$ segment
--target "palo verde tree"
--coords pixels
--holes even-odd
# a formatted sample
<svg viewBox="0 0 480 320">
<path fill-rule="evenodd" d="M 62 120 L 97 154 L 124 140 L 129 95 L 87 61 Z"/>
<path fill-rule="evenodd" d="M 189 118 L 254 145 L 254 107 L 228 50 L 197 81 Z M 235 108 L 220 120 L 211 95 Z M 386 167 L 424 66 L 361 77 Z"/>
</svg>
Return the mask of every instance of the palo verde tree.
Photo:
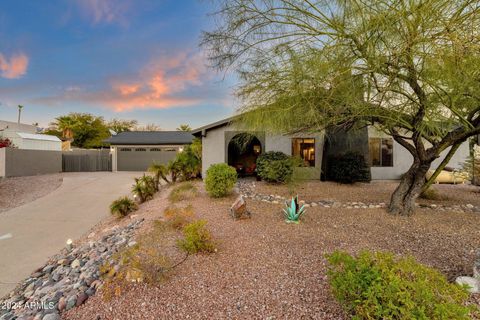
<svg viewBox="0 0 480 320">
<path fill-rule="evenodd" d="M 432 163 L 444 151 L 449 150 L 445 164 L 461 143 L 480 132 L 480 0 L 325 0 L 321 1 L 299 0 L 224 0 L 219 3 L 220 9 L 215 15 L 217 26 L 213 31 L 204 33 L 202 44 L 208 49 L 213 66 L 221 70 L 236 70 L 241 80 L 237 93 L 242 102 L 241 110 L 243 123 L 250 127 L 282 132 L 314 131 L 336 126 L 348 128 L 373 124 L 377 129 L 389 134 L 413 156 L 413 163 L 392 195 L 389 210 L 393 214 L 409 215 L 413 212 L 416 199 L 425 187 L 425 176 Z"/>
</svg>

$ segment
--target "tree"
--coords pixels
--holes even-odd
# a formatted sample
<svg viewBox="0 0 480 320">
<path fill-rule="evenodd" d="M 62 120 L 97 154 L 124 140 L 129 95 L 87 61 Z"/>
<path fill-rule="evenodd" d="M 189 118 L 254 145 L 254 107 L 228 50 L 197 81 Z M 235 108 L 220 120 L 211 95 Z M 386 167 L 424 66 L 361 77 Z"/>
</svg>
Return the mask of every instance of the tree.
<svg viewBox="0 0 480 320">
<path fill-rule="evenodd" d="M 175 130 L 180 131 L 184 131 L 189 132 L 193 129 L 187 124 L 182 124 Z"/>
<path fill-rule="evenodd" d="M 118 133 L 127 131 L 131 131 L 137 126 L 138 122 L 135 120 L 123 120 L 114 118 L 107 124 L 108 128 Z"/>
<path fill-rule="evenodd" d="M 235 69 L 240 76 L 241 84 L 237 91 L 241 103 L 242 122 L 249 127 L 283 132 L 314 131 L 337 126 L 353 128 L 370 124 L 389 134 L 413 156 L 413 162 L 392 195 L 388 211 L 394 214 L 409 215 L 414 211 L 415 201 L 425 186 L 425 176 L 432 163 L 442 151 L 450 149 L 448 157 L 452 155 L 461 143 L 480 132 L 480 41 L 479 34 L 480 2 L 472 0 L 346 0 L 342 1 L 252 0 L 224 0 L 217 14 L 218 26 L 214 31 L 204 33 L 202 44 L 207 47 L 212 65 L 220 70 Z"/>
<path fill-rule="evenodd" d="M 82 148 L 94 148 L 104 146 L 103 140 L 107 139 L 110 135 L 108 128 L 104 121 L 103 117 L 97 116 L 87 113 L 71 113 L 67 115 L 58 117 L 51 124 L 53 127 L 53 131 L 58 130 L 62 132 L 62 136 L 65 138 L 73 139 L 72 145 Z"/>
<path fill-rule="evenodd" d="M 151 123 L 144 126 L 138 126 L 134 128 L 134 131 L 161 131 L 161 128 L 158 126 L 152 123 Z"/>
</svg>

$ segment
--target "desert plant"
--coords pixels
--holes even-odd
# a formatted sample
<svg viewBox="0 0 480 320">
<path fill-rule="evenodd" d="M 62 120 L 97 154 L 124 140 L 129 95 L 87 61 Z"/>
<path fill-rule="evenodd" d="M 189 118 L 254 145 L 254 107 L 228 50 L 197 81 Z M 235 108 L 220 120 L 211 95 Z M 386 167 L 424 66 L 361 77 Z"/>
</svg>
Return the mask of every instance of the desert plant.
<svg viewBox="0 0 480 320">
<path fill-rule="evenodd" d="M 142 203 L 152 198 L 155 192 L 155 182 L 153 177 L 144 175 L 140 178 L 134 178 L 135 182 L 135 183 L 132 188 L 132 192 L 138 197 L 140 203 Z"/>
<path fill-rule="evenodd" d="M 391 253 L 372 252 L 365 251 L 359 254 L 357 258 L 351 256 L 347 253 L 338 251 L 326 256 L 329 263 L 327 275 L 335 297 L 346 310 L 353 315 L 353 319 L 470 319 L 469 313 L 474 310 L 465 306 L 468 296 L 467 290 L 455 284 L 450 284 L 442 274 L 434 269 L 417 263 L 412 257 L 397 258 Z"/>
<path fill-rule="evenodd" d="M 199 220 L 189 224 L 184 227 L 183 232 L 184 238 L 178 241 L 177 243 L 180 248 L 189 254 L 201 252 L 207 252 L 207 253 L 215 251 L 215 245 L 211 235 L 209 231 L 206 227 L 207 221 L 205 220 Z"/>
<path fill-rule="evenodd" d="M 231 193 L 234 186 L 237 181 L 237 173 L 235 168 L 231 167 L 224 163 L 220 163 L 218 164 L 214 164 L 209 167 L 206 173 L 205 186 L 207 191 L 210 196 L 216 198 L 225 196 Z"/>
<path fill-rule="evenodd" d="M 260 178 L 268 182 L 277 182 L 281 183 L 288 182 L 292 176 L 295 163 L 295 160 L 282 152 L 272 151 L 261 154 L 257 159 L 257 173 Z"/>
<path fill-rule="evenodd" d="M 120 217 L 124 217 L 126 216 L 137 209 L 137 204 L 131 199 L 125 196 L 126 197 L 121 197 L 114 201 L 112 203 L 110 206 L 110 210 L 111 214 L 116 215 Z"/>
<path fill-rule="evenodd" d="M 364 157 L 362 154 L 355 152 L 348 152 L 343 154 L 336 156 L 330 158 L 328 162 L 328 167 L 327 172 L 329 179 L 337 182 L 349 184 L 357 182 L 368 182 L 371 180 L 370 169 L 366 162 Z"/>
<path fill-rule="evenodd" d="M 185 146 L 183 151 L 178 153 L 175 159 L 176 164 L 176 168 L 178 168 L 180 176 L 184 180 L 190 180 L 199 177 L 201 173 L 201 140 L 197 138 L 193 140 L 191 145 Z"/>
<path fill-rule="evenodd" d="M 148 171 L 154 174 L 154 178 L 157 192 L 159 190 L 160 182 L 161 179 L 167 183 L 170 183 L 167 177 L 168 173 L 168 169 L 165 165 L 154 162 L 149 166 Z"/>
<path fill-rule="evenodd" d="M 190 204 L 189 206 L 182 208 L 172 206 L 165 209 L 164 212 L 164 218 L 165 216 L 167 226 L 174 229 L 179 230 L 183 229 L 188 223 L 190 223 L 193 217 L 193 208 Z"/>
<path fill-rule="evenodd" d="M 171 191 L 168 197 L 171 202 L 177 202 L 191 198 L 195 197 L 197 194 L 197 188 L 190 182 L 184 182 L 174 187 Z"/>
<path fill-rule="evenodd" d="M 429 188 L 422 192 L 419 197 L 423 199 L 430 200 L 441 200 L 442 198 L 442 196 L 438 193 L 439 192 L 431 187 L 429 187 Z"/>
<path fill-rule="evenodd" d="M 300 207 L 298 203 L 298 194 L 296 197 L 292 197 L 292 199 L 290 205 L 286 202 L 286 208 L 283 209 L 285 220 L 288 223 L 299 223 L 299 219 L 305 212 L 305 207 L 303 206 Z"/>
</svg>

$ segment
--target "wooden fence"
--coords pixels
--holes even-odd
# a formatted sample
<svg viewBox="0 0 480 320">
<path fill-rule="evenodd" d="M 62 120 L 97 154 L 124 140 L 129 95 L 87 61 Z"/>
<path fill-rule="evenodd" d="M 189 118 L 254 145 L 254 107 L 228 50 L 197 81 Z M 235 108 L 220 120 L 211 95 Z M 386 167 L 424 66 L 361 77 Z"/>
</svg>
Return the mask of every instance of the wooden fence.
<svg viewBox="0 0 480 320">
<path fill-rule="evenodd" d="M 108 149 L 103 149 L 101 150 L 80 150 L 66 151 L 62 153 L 62 166 L 63 172 L 82 172 L 105 171 L 112 171 L 112 158 Z"/>
</svg>

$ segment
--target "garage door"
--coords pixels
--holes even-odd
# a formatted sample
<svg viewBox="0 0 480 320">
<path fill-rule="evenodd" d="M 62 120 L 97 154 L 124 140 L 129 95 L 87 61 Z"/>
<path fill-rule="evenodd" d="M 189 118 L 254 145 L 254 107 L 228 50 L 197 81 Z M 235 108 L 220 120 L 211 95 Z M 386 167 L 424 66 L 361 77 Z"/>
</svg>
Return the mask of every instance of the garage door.
<svg viewBox="0 0 480 320">
<path fill-rule="evenodd" d="M 126 147 L 122 148 L 118 148 L 117 153 L 117 171 L 146 171 L 150 165 L 154 162 L 162 164 L 167 164 L 171 160 L 175 158 L 177 152 L 177 148 L 155 148 L 133 147 Z"/>
</svg>

